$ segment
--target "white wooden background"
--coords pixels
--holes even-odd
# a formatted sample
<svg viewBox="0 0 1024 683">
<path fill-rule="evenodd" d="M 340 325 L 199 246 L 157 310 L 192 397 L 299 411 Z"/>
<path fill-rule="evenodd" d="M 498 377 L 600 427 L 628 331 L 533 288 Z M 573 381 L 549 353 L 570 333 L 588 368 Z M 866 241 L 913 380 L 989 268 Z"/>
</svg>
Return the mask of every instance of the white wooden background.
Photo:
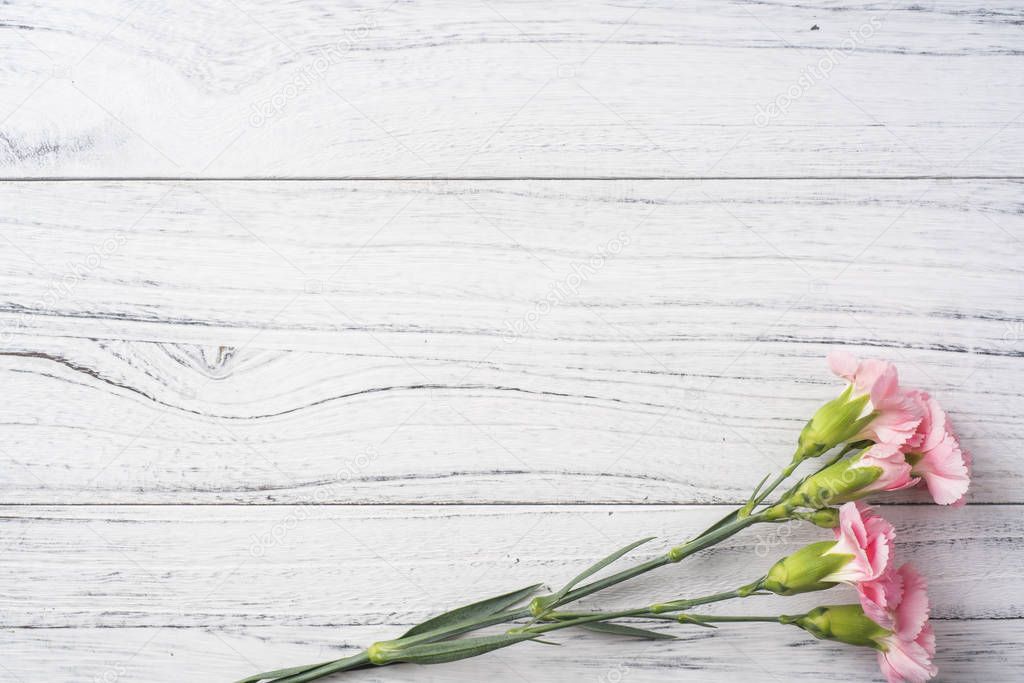
<svg viewBox="0 0 1024 683">
<path fill-rule="evenodd" d="M 942 681 L 1014 680 L 1024 666 L 1023 523 L 1024 421 L 1024 11 L 1019 2 L 686 2 L 479 1 L 326 3 L 12 0 L 0 8 L 0 673 L 2 681 L 228 681 L 259 670 L 340 656 L 461 601 L 542 580 L 559 584 L 600 553 L 654 532 L 668 545 L 700 530 L 788 458 L 796 433 L 813 408 L 836 391 L 822 359 L 836 345 L 898 361 L 906 381 L 932 390 L 949 409 L 977 463 L 969 507 L 937 509 L 913 493 L 883 506 L 900 531 L 900 554 L 919 563 L 931 581 Z M 813 641 L 797 630 L 752 624 L 698 632 L 675 626 L 683 641 L 646 643 L 570 634 L 563 649 L 530 644 L 444 667 L 393 667 L 349 676 L 360 681 L 591 681 L 878 680 L 872 654 Z M 699 594 L 751 580 L 776 557 L 823 532 L 803 528 L 788 538 L 751 531 L 687 563 L 614 590 L 604 604 Z M 744 609 L 797 611 L 822 597 L 754 601 Z"/>
</svg>

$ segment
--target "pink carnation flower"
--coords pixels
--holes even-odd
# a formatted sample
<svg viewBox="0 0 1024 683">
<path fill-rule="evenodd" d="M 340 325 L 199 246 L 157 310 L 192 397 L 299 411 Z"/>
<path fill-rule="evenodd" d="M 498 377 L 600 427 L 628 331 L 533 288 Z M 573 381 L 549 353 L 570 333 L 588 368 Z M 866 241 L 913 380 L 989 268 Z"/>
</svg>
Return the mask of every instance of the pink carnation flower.
<svg viewBox="0 0 1024 683">
<path fill-rule="evenodd" d="M 786 500 L 767 510 L 766 514 L 784 515 L 791 507 L 804 507 L 819 509 L 827 505 L 836 505 L 863 498 L 875 492 L 892 491 L 908 488 L 917 484 L 921 480 L 911 475 L 911 467 L 901 449 L 896 446 L 885 444 L 874 444 L 852 457 L 840 460 L 806 478 Z"/>
<path fill-rule="evenodd" d="M 850 501 L 839 508 L 838 526 L 834 530 L 835 540 L 812 543 L 785 557 L 772 566 L 760 584 L 761 588 L 780 595 L 790 595 L 827 588 L 839 583 L 858 586 L 864 583 L 872 585 L 886 575 L 891 574 L 890 563 L 893 553 L 894 529 L 886 520 L 872 513 L 870 507 Z"/>
<path fill-rule="evenodd" d="M 891 566 L 874 580 L 860 583 L 856 586 L 858 591 L 861 605 L 866 615 L 878 624 L 891 626 L 890 611 L 898 605 L 903 595 L 903 575 Z"/>
<path fill-rule="evenodd" d="M 907 442 L 904 448 L 912 465 L 913 474 L 923 480 L 935 502 L 942 505 L 962 505 L 970 482 L 970 456 L 962 450 L 945 413 L 937 401 L 924 391 L 910 391 L 908 396 L 920 406 L 922 418 L 914 434 Z"/>
<path fill-rule="evenodd" d="M 889 683 L 924 683 L 939 673 L 932 661 L 935 653 L 935 638 L 929 623 L 929 602 L 924 579 L 908 563 L 896 570 L 889 569 L 875 581 L 862 583 L 862 601 L 865 594 L 870 594 L 873 598 L 867 608 L 861 605 L 835 605 L 818 607 L 805 614 L 794 617 L 784 616 L 779 618 L 782 623 L 791 623 L 811 633 L 817 637 L 876 649 L 879 667 Z"/>
<path fill-rule="evenodd" d="M 860 495 L 865 495 L 872 492 L 901 490 L 916 485 L 920 480 L 912 476 L 911 466 L 907 462 L 904 454 L 898 446 L 881 443 L 877 443 L 855 458 L 849 469 L 853 470 L 868 467 L 876 467 L 882 470 L 879 477 L 864 488 L 860 489 Z"/>
<path fill-rule="evenodd" d="M 914 436 L 922 416 L 922 410 L 918 402 L 911 397 L 908 392 L 900 387 L 897 369 L 892 363 L 876 359 L 858 360 L 852 355 L 844 351 L 832 351 L 827 358 L 832 372 L 850 382 L 852 399 L 867 395 L 869 399 L 862 415 L 876 414 L 850 441 L 869 439 L 876 442 L 901 446 Z"/>
<path fill-rule="evenodd" d="M 894 574 L 882 580 L 890 585 L 882 588 L 882 592 L 895 590 L 899 585 L 899 593 L 880 611 L 874 613 L 865 609 L 865 614 L 881 626 L 891 631 L 891 634 L 881 639 L 879 643 L 884 649 L 878 653 L 879 666 L 889 683 L 922 683 L 937 675 L 937 667 L 931 662 L 935 652 L 935 640 L 933 631 L 928 623 L 929 605 L 926 582 L 910 564 L 904 564 Z"/>
<path fill-rule="evenodd" d="M 850 502 L 840 507 L 838 527 L 834 529 L 836 542 L 827 554 L 845 554 L 853 557 L 844 567 L 822 580 L 824 581 L 857 585 L 863 582 L 871 582 L 883 576 L 889 568 L 890 559 L 893 555 L 893 544 L 895 532 L 891 524 L 881 517 L 874 514 L 869 506 L 860 503 Z"/>
</svg>

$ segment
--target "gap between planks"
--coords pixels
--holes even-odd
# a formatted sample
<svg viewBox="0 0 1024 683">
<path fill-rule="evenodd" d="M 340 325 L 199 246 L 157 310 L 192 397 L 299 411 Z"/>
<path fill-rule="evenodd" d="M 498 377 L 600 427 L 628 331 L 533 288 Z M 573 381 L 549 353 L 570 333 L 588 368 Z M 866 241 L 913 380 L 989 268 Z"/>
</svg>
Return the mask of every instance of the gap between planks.
<svg viewBox="0 0 1024 683">
<path fill-rule="evenodd" d="M 575 501 L 569 502 L 521 501 L 409 502 L 384 501 L 380 502 L 268 502 L 264 501 L 246 502 L 48 502 L 0 502 L 0 507 L 188 507 L 305 507 L 309 506 L 324 507 L 393 507 L 422 508 L 443 507 L 447 508 L 470 507 L 629 507 L 650 509 L 667 508 L 738 508 L 742 502 L 718 503 L 689 502 L 685 503 L 649 503 L 624 501 L 612 502 L 601 502 Z M 930 501 L 917 502 L 892 502 L 874 503 L 874 506 L 903 507 L 928 507 L 936 505 Z M 985 501 L 968 504 L 971 507 L 1015 507 L 1024 506 L 1024 502 L 1000 502 Z"/>
<path fill-rule="evenodd" d="M 505 176 L 341 176 L 230 176 L 208 177 L 176 176 L 103 176 L 81 177 L 68 176 L 48 177 L 18 177 L 0 178 L 0 183 L 101 182 L 336 182 L 435 182 L 439 181 L 466 182 L 484 182 L 563 181 L 568 182 L 591 181 L 596 182 L 619 181 L 688 181 L 692 182 L 715 181 L 867 181 L 976 180 L 1015 181 L 1024 180 L 1024 175 L 788 175 L 735 176 L 643 175 L 623 176 L 559 176 L 539 175 Z"/>
</svg>

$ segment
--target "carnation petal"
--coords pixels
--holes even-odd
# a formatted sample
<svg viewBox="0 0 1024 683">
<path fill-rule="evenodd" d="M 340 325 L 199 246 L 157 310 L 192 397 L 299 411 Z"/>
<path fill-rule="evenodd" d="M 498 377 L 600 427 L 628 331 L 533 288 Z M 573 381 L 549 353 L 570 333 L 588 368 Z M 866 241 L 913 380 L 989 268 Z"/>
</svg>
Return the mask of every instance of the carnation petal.
<svg viewBox="0 0 1024 683">
<path fill-rule="evenodd" d="M 843 378 L 852 383 L 859 364 L 856 358 L 848 352 L 841 350 L 832 350 L 827 357 L 827 361 L 832 372 L 836 375 Z"/>
<path fill-rule="evenodd" d="M 879 666 L 889 683 L 924 683 L 937 674 L 937 668 L 932 664 L 930 656 L 923 646 L 913 641 L 903 641 L 893 637 L 888 643 L 889 647 L 887 651 L 878 653 Z"/>
<path fill-rule="evenodd" d="M 965 449 L 961 449 L 964 464 L 967 471 L 968 480 L 971 476 L 972 469 L 973 465 L 973 459 L 969 451 Z M 966 503 L 966 490 L 964 494 L 950 505 L 955 508 L 963 507 Z"/>
<path fill-rule="evenodd" d="M 901 566 L 896 572 L 903 578 L 903 595 L 895 611 L 895 623 L 896 635 L 902 640 L 913 641 L 918 637 L 928 620 L 930 608 L 927 593 L 927 582 L 910 563 Z"/>
<path fill-rule="evenodd" d="M 849 502 L 839 508 L 839 526 L 834 529 L 837 544 L 828 552 L 845 554 L 853 556 L 844 569 L 830 580 L 856 583 L 875 580 L 889 568 L 889 562 L 892 555 L 892 544 L 895 534 L 893 527 L 883 518 L 874 514 L 870 507 L 858 502 Z"/>
<path fill-rule="evenodd" d="M 894 629 L 893 616 L 894 610 L 902 598 L 903 592 L 903 577 L 890 565 L 884 573 L 875 580 L 860 583 L 856 586 L 859 596 L 861 605 L 866 615 L 874 621 L 885 628 Z"/>
<path fill-rule="evenodd" d="M 966 459 L 953 435 L 947 433 L 942 441 L 935 447 L 924 452 L 920 460 L 914 467 L 914 473 L 922 478 L 936 503 L 943 505 L 952 504 L 962 499 L 968 490 L 970 479 Z"/>
</svg>

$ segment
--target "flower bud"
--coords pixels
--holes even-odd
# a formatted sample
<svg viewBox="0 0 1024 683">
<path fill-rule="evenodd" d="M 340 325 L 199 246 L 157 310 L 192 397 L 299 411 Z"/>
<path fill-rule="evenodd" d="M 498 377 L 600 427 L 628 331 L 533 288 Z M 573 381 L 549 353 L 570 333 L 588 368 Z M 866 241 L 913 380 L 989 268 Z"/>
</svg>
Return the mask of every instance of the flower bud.
<svg viewBox="0 0 1024 683">
<path fill-rule="evenodd" d="M 794 518 L 809 522 L 821 528 L 834 529 L 839 525 L 840 517 L 840 512 L 838 508 L 833 508 L 829 507 L 807 512 L 797 512 L 793 514 Z"/>
<path fill-rule="evenodd" d="M 865 426 L 871 423 L 876 415 L 871 411 L 870 396 L 865 394 L 854 397 L 852 384 L 835 399 L 824 404 L 805 425 L 798 439 L 798 447 L 794 458 L 794 462 L 816 457 L 859 434 Z"/>
<path fill-rule="evenodd" d="M 817 509 L 858 499 L 865 490 L 882 475 L 881 469 L 876 467 L 853 467 L 859 458 L 855 457 L 839 461 L 805 479 L 789 498 L 789 502 L 795 507 Z"/>
<path fill-rule="evenodd" d="M 826 541 L 811 544 L 781 559 L 773 565 L 761 585 L 764 589 L 777 594 L 786 596 L 800 593 L 827 589 L 836 585 L 837 581 L 827 580 L 838 574 L 854 556 L 842 553 L 829 553 L 838 544 L 834 541 Z"/>
<path fill-rule="evenodd" d="M 918 480 L 910 476 L 910 466 L 898 447 L 885 444 L 876 444 L 853 456 L 837 462 L 806 478 L 794 492 L 780 505 L 789 509 L 798 508 L 822 509 L 828 506 L 858 500 L 876 491 L 891 491 L 913 486 Z"/>
<path fill-rule="evenodd" d="M 788 623 L 800 627 L 817 638 L 836 641 L 856 646 L 870 647 L 877 650 L 885 650 L 884 639 L 892 635 L 892 631 L 885 629 L 867 616 L 859 604 L 818 607 L 803 615 L 793 617 L 785 616 L 781 618 L 782 623 Z"/>
<path fill-rule="evenodd" d="M 838 524 L 834 529 L 835 541 L 813 543 L 778 561 L 769 571 L 759 587 L 781 595 L 788 595 L 829 588 L 840 582 L 855 586 L 877 580 L 888 571 L 893 553 L 894 530 L 888 522 L 863 504 L 850 502 L 838 509 Z M 831 510 L 827 509 L 807 514 L 810 516 Z"/>
</svg>

